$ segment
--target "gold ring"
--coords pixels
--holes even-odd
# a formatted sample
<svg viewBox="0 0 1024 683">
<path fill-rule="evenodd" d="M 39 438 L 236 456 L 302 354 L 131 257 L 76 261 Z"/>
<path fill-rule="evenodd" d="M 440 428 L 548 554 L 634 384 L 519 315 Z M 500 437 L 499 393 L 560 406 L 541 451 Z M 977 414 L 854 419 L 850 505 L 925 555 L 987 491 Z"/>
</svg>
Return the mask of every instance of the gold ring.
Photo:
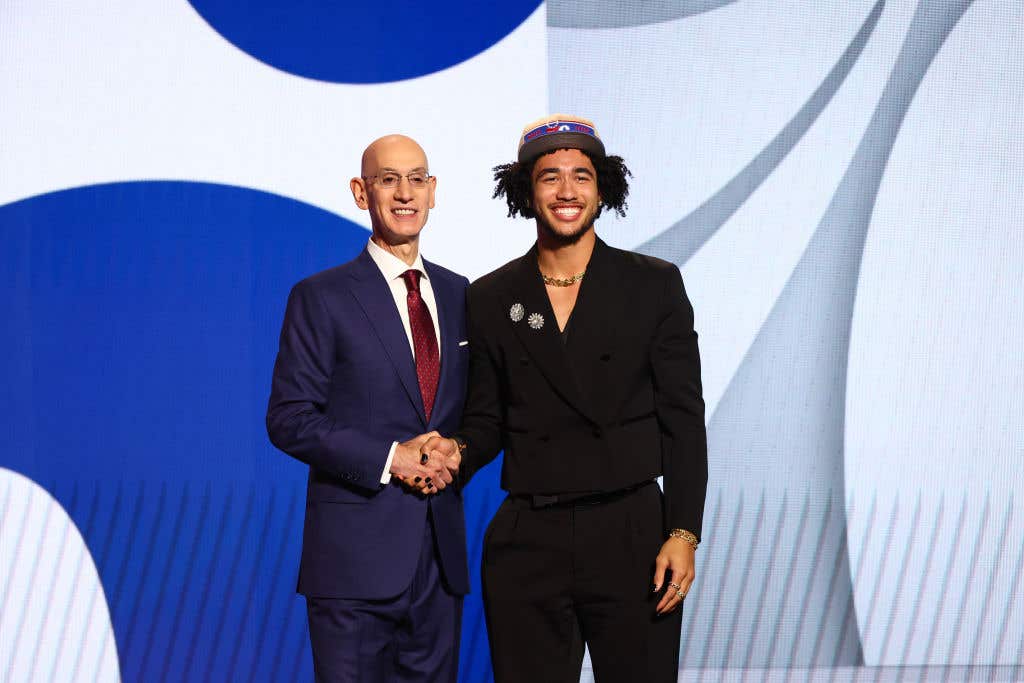
<svg viewBox="0 0 1024 683">
<path fill-rule="evenodd" d="M 681 587 L 680 585 L 672 582 L 671 581 L 668 585 L 672 588 L 676 589 L 678 591 Z"/>
<path fill-rule="evenodd" d="M 684 592 L 677 590 L 676 593 L 677 597 L 681 600 L 685 599 L 686 594 Z"/>
</svg>

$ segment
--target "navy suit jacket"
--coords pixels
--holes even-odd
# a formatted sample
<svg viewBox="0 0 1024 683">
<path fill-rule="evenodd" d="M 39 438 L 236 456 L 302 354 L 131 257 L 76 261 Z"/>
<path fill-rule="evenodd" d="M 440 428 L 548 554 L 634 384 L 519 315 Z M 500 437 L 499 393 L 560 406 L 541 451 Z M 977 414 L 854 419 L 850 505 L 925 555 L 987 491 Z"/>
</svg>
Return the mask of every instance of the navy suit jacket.
<svg viewBox="0 0 1024 683">
<path fill-rule="evenodd" d="M 297 591 L 310 597 L 372 599 L 392 598 L 409 586 L 420 554 L 428 512 L 432 516 L 443 575 L 452 591 L 461 594 L 469 591 L 461 492 L 453 485 L 428 498 L 405 491 L 398 483 L 379 483 L 390 445 L 434 429 L 445 435 L 458 428 L 465 396 L 468 358 L 465 323 L 466 278 L 424 260 L 437 305 L 441 344 L 441 374 L 430 421 L 426 420 L 411 349 L 388 284 L 366 249 L 355 260 L 304 279 L 293 288 L 287 304 L 266 419 L 269 438 L 282 451 L 309 465 L 303 544 Z"/>
</svg>

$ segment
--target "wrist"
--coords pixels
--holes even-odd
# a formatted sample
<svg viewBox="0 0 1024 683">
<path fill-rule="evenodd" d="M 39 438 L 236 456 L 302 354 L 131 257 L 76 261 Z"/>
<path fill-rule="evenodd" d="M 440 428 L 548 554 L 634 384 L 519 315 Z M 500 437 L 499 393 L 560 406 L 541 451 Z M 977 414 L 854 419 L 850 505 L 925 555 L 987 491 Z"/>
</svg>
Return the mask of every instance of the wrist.
<svg viewBox="0 0 1024 683">
<path fill-rule="evenodd" d="M 699 540 L 696 535 L 689 531 L 688 530 L 676 528 L 669 531 L 668 538 L 675 538 L 683 541 L 692 547 L 693 550 L 696 550 L 699 544 Z"/>
</svg>

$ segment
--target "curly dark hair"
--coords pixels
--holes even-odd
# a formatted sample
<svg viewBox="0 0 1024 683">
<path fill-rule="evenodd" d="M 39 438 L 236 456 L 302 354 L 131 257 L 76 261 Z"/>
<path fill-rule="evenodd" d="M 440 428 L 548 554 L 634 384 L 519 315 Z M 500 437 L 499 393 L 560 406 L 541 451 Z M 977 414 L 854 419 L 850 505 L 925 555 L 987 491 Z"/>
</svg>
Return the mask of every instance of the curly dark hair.
<svg viewBox="0 0 1024 683">
<path fill-rule="evenodd" d="M 508 206 L 508 217 L 519 215 L 528 219 L 535 218 L 536 214 L 531 206 L 532 191 L 532 173 L 536 160 L 526 162 L 515 162 L 499 165 L 493 168 L 496 185 L 491 198 L 504 197 Z M 627 178 L 633 176 L 620 156 L 597 157 L 585 152 L 592 162 L 597 175 L 598 190 L 602 200 L 595 217 L 599 217 L 604 207 L 613 210 L 620 216 L 625 216 L 629 186 Z"/>
</svg>

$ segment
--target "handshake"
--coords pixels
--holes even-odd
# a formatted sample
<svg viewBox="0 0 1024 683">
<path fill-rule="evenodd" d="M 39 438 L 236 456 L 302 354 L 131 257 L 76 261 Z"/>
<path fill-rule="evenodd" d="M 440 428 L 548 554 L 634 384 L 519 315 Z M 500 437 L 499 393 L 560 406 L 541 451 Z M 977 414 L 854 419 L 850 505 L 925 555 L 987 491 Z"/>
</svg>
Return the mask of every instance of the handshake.
<svg viewBox="0 0 1024 683">
<path fill-rule="evenodd" d="M 461 452 L 454 440 L 442 437 L 438 432 L 432 431 L 396 445 L 390 469 L 391 476 L 409 490 L 426 495 L 435 494 L 452 482 L 461 464 Z"/>
</svg>

